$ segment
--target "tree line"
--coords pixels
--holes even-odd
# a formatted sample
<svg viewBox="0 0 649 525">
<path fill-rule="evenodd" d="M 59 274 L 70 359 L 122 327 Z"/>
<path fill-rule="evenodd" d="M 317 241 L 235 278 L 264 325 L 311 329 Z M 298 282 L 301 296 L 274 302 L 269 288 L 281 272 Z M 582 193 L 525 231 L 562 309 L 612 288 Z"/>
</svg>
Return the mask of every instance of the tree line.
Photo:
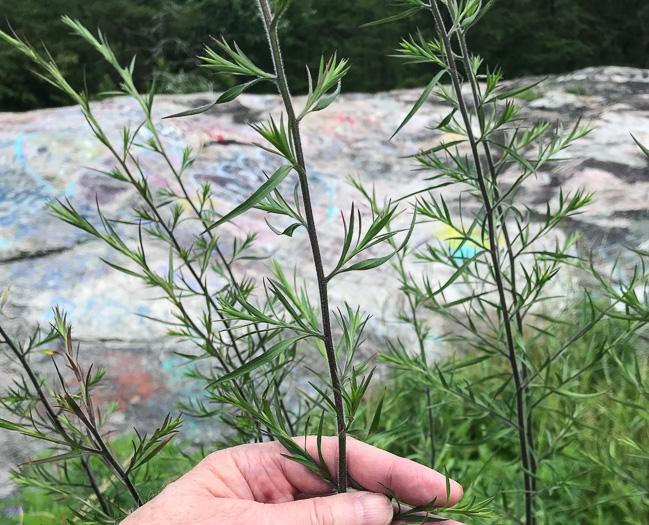
<svg viewBox="0 0 649 525">
<path fill-rule="evenodd" d="M 137 54 L 135 79 L 139 89 L 148 90 L 154 81 L 159 92 L 193 92 L 210 88 L 221 90 L 234 85 L 236 79 L 225 77 L 215 78 L 199 66 L 197 58 L 214 36 L 237 42 L 256 64 L 270 67 L 263 34 L 255 29 L 261 23 L 255 0 L 114 0 L 110 2 L 81 0 L 59 0 L 52 2 L 23 0 L 3 5 L 0 29 L 12 29 L 22 38 L 33 44 L 43 43 L 74 86 L 95 97 L 116 87 L 117 79 L 93 51 L 81 45 L 77 37 L 69 34 L 59 20 L 64 14 L 100 29 L 124 63 Z M 470 44 L 491 66 L 500 65 L 508 78 L 527 75 L 559 73 L 596 65 L 622 65 L 649 68 L 649 4 L 644 0 L 545 0 L 498 0 L 482 22 L 472 31 Z M 353 66 L 345 82 L 344 91 L 373 92 L 424 85 L 431 72 L 416 64 L 404 70 L 392 56 L 400 40 L 412 31 L 413 20 L 403 20 L 384 25 L 361 27 L 365 23 L 391 16 L 399 11 L 387 0 L 300 0 L 292 5 L 282 28 L 287 71 L 292 85 L 305 90 L 307 79 L 303 64 L 307 62 L 317 69 L 312 59 L 315 47 L 327 56 L 335 52 L 349 59 Z M 27 62 L 7 46 L 0 46 L 0 111 L 17 111 L 61 105 L 65 99 L 56 89 L 32 75 Z"/>
</svg>

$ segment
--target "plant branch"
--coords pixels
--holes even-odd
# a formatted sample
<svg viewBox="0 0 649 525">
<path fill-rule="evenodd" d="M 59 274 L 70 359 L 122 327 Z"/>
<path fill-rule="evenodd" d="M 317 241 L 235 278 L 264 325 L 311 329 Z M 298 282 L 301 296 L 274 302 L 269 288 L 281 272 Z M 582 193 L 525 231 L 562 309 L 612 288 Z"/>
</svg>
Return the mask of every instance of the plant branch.
<svg viewBox="0 0 649 525">
<path fill-rule="evenodd" d="M 298 119 L 295 113 L 288 83 L 285 72 L 277 30 L 277 20 L 273 18 L 268 0 L 259 0 L 259 4 L 265 24 L 277 80 L 277 86 L 286 110 L 297 162 L 296 171 L 298 172 L 308 231 L 318 283 L 325 348 L 336 409 L 339 448 L 338 457 L 338 493 L 347 492 L 346 440 L 347 431 L 345 423 L 345 416 L 341 382 L 339 377 L 331 327 L 328 299 L 327 281 L 324 272 L 312 207 L 306 165 L 302 146 Z"/>
<path fill-rule="evenodd" d="M 34 373 L 28 361 L 25 356 L 0 325 L 0 334 L 6 343 L 20 362 L 23 368 L 27 374 L 41 402 L 57 432 L 70 444 L 74 442 L 60 421 L 58 414 L 55 412 L 49 400 L 45 395 L 40 382 Z M 82 467 L 95 494 L 104 512 L 110 516 L 110 510 L 104 497 L 98 485 L 90 464 L 87 458 L 83 457 L 81 459 Z"/>
<path fill-rule="evenodd" d="M 482 144 L 490 176 L 496 211 L 505 244 L 505 251 L 508 256 L 510 289 L 512 304 L 515 310 L 515 316 L 517 331 L 523 338 L 524 332 L 523 319 L 520 308 L 516 307 L 518 299 L 515 261 L 516 257 L 510 237 L 502 204 L 499 187 L 497 183 L 497 173 L 488 141 L 482 140 Z M 480 92 L 475 73 L 472 66 L 464 31 L 460 29 L 457 33 L 457 38 L 460 45 L 462 57 L 471 88 L 475 108 L 478 113 L 480 106 Z M 529 453 L 530 470 L 532 475 L 530 479 L 530 492 L 536 493 L 536 475 L 537 469 L 533 429 L 533 406 L 529 407 L 527 418 L 527 426 L 526 430 Z M 528 366 L 522 362 L 520 373 L 520 379 L 524 384 L 528 375 Z M 480 115 L 479 122 L 481 137 L 484 138 L 485 132 L 484 116 Z M 527 389 L 523 389 L 525 393 L 525 404 L 529 406 L 531 402 L 531 392 Z M 509 312 L 505 312 L 504 315 L 510 316 Z"/>
<path fill-rule="evenodd" d="M 457 98 L 458 107 L 462 116 L 475 165 L 477 180 L 486 215 L 489 241 L 489 251 L 492 262 L 493 274 L 498 292 L 500 307 L 502 313 L 511 368 L 516 388 L 516 408 L 519 431 L 519 438 L 525 490 L 525 512 L 527 525 L 534 525 L 534 496 L 531 490 L 531 467 L 529 459 L 527 423 L 525 401 L 525 393 L 520 389 L 521 379 L 511 323 L 508 319 L 508 306 L 501 273 L 499 252 L 497 243 L 494 219 L 495 211 L 492 207 L 491 198 L 487 189 L 486 183 L 480 160 L 477 141 L 472 129 L 471 122 L 466 104 L 463 98 L 460 79 L 449 34 L 446 28 L 436 0 L 429 0 L 428 6 L 435 20 L 436 29 L 442 40 L 445 52 L 446 61 Z"/>
</svg>

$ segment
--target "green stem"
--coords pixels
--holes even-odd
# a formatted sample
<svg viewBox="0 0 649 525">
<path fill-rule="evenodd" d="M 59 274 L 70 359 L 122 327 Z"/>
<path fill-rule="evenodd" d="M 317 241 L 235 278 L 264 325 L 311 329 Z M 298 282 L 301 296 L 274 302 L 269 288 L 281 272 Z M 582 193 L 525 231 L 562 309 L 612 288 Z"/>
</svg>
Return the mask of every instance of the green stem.
<svg viewBox="0 0 649 525">
<path fill-rule="evenodd" d="M 166 153 L 161 140 L 153 123 L 150 112 L 147 108 L 146 104 L 140 104 L 145 112 L 150 125 L 150 129 L 157 141 L 160 154 L 162 155 L 180 187 L 184 197 L 189 204 L 197 218 L 201 223 L 211 243 L 214 240 L 212 232 L 209 228 L 210 224 L 206 219 L 190 197 L 185 185 L 181 178 L 181 173 L 175 167 Z M 217 255 L 226 271 L 229 277 L 230 282 L 239 295 L 241 294 L 241 289 L 239 284 L 234 275 L 231 264 L 226 259 L 219 246 L 218 241 L 214 245 Z M 293 434 L 293 423 L 290 418 L 283 399 L 280 399 L 280 406 L 290 430 Z M 235 344 L 233 348 L 242 367 L 246 362 Z M 231 328 L 231 323 L 217 311 L 228 332 Z M 253 323 L 256 333 L 262 333 L 257 323 Z M 260 347 L 262 352 L 266 352 L 266 346 L 262 343 Z M 279 386 L 278 381 L 274 380 L 275 386 L 279 394 Z M 258 435 L 261 442 L 261 434 Z"/>
<path fill-rule="evenodd" d="M 5 342 L 16 356 L 27 374 L 37 394 L 57 432 L 69 443 L 75 443 L 68 434 L 45 394 L 39 381 L 25 356 L 0 325 L 0 334 Z M 110 516 L 110 510 L 97 482 L 89 462 L 87 458 L 83 457 L 81 459 L 82 466 L 92 488 L 105 514 Z"/>
<path fill-rule="evenodd" d="M 430 441 L 430 467 L 434 469 L 436 457 L 436 447 L 434 421 L 434 414 L 432 406 L 430 387 L 427 385 L 425 389 L 427 405 L 426 409 L 428 420 L 428 434 Z M 429 368 L 425 351 L 424 336 L 421 326 L 417 318 L 415 301 L 408 293 L 407 295 L 412 314 L 412 320 L 417 336 L 421 358 L 425 368 L 428 370 Z M 403 271 L 402 276 L 405 280 L 405 271 Z"/>
<path fill-rule="evenodd" d="M 494 219 L 495 211 L 492 207 L 491 198 L 487 189 L 485 178 L 480 161 L 477 141 L 473 132 L 467 107 L 462 95 L 461 84 L 451 42 L 436 0 L 429 0 L 428 6 L 435 20 L 436 28 L 442 39 L 447 63 L 458 102 L 458 107 L 462 116 L 475 165 L 478 185 L 485 208 L 489 241 L 489 252 L 491 259 L 494 279 L 497 289 L 499 301 L 499 307 L 502 313 L 509 359 L 516 390 L 516 410 L 519 432 L 519 441 L 523 471 L 525 494 L 525 516 L 527 525 L 534 525 L 534 495 L 531 489 L 531 474 L 528 445 L 528 434 L 525 401 L 526 394 L 521 389 L 521 378 L 511 322 L 508 315 L 508 307 L 500 265 L 500 255 L 498 249 Z"/>
<path fill-rule="evenodd" d="M 332 333 L 328 300 L 327 281 L 324 272 L 312 207 L 306 167 L 300 134 L 299 123 L 294 110 L 289 87 L 285 73 L 277 31 L 277 21 L 273 18 L 268 0 L 258 0 L 266 28 L 276 75 L 278 89 L 283 101 L 286 110 L 297 162 L 297 169 L 307 223 L 307 227 L 317 278 L 319 291 L 323 329 L 324 343 L 332 386 L 337 420 L 339 449 L 338 458 L 338 492 L 343 493 L 347 491 L 346 437 L 347 433 L 341 383 L 338 372 Z"/>
<path fill-rule="evenodd" d="M 223 314 L 217 307 L 211 295 L 194 268 L 189 261 L 189 256 L 182 257 L 183 251 L 172 230 L 168 227 L 152 199 L 148 188 L 139 183 L 131 172 L 126 160 L 121 158 L 102 130 L 101 127 L 89 110 L 86 115 L 93 128 L 95 134 L 117 160 L 130 182 L 136 189 L 153 214 L 156 222 L 166 233 L 173 247 L 186 264 L 190 272 L 200 287 L 204 295 L 215 310 L 221 320 L 225 321 Z M 214 347 L 208 336 L 203 334 L 189 316 L 185 315 L 194 329 L 205 341 L 212 351 L 212 355 L 216 356 L 226 374 L 230 371 L 224 359 Z M 240 355 L 235 337 L 231 330 L 227 330 L 229 336 L 236 353 Z M 244 400 L 248 399 L 244 392 L 237 382 L 232 381 Z M 257 438 L 260 443 L 264 439 L 257 422 Z M 173 293 L 168 294 L 173 303 L 180 302 Z"/>
<path fill-rule="evenodd" d="M 497 182 L 497 172 L 488 141 L 482 141 L 483 148 L 490 176 L 492 188 L 496 205 L 496 214 L 499 220 L 505 244 L 505 249 L 509 263 L 509 275 L 511 299 L 514 310 L 517 330 L 520 335 L 524 337 L 524 327 L 521 309 L 515 306 L 519 301 L 517 289 L 516 266 L 516 258 L 506 222 L 505 213 L 501 201 L 500 191 Z M 526 431 L 529 453 L 530 470 L 532 474 L 530 481 L 530 491 L 535 494 L 537 490 L 537 473 L 538 467 L 536 459 L 536 450 L 533 430 L 534 426 L 531 393 L 531 389 L 524 389 L 525 399 L 525 404 L 529 407 L 527 419 L 527 426 Z M 470 82 L 474 105 L 477 113 L 480 106 L 480 92 L 476 77 L 472 67 L 465 34 L 463 31 L 458 31 L 457 35 L 467 76 Z M 526 363 L 521 363 L 521 383 L 525 385 L 528 375 L 528 367 Z M 480 135 L 484 138 L 485 128 L 484 117 L 479 117 Z"/>
</svg>

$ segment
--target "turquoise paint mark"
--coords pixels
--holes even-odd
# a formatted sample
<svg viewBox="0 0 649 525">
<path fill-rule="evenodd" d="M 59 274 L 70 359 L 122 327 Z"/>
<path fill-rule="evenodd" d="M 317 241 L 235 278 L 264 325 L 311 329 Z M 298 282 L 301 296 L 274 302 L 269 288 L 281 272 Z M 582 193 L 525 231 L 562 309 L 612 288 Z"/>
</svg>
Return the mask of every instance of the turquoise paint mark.
<svg viewBox="0 0 649 525">
<path fill-rule="evenodd" d="M 0 239 L 0 246 L 9 246 L 12 242 L 12 240 L 10 239 Z"/>
<path fill-rule="evenodd" d="M 477 248 L 466 243 L 460 247 L 460 249 L 456 251 L 455 256 L 456 259 L 469 259 L 475 256 L 478 252 Z"/>
<path fill-rule="evenodd" d="M 181 381 L 185 379 L 183 365 L 187 365 L 187 360 L 183 358 L 177 357 L 173 357 L 175 358 L 170 358 L 164 361 L 162 364 L 163 369 L 170 374 L 172 382 L 177 382 Z"/>
<path fill-rule="evenodd" d="M 23 134 L 16 137 L 14 144 L 14 149 L 16 158 L 20 164 L 24 167 L 26 166 L 26 160 L 24 156 L 23 150 L 23 146 L 25 139 L 34 135 L 32 134 Z"/>
<path fill-rule="evenodd" d="M 14 150 L 16 158 L 23 168 L 27 169 L 27 160 L 25 157 L 23 149 L 25 140 L 37 134 L 31 133 L 29 134 L 22 134 L 15 138 L 14 145 Z M 45 188 L 49 191 L 57 191 L 55 188 L 39 175 L 31 172 L 30 175 L 41 187 Z M 70 182 L 62 194 L 65 196 L 74 196 L 76 193 L 76 182 Z"/>
</svg>

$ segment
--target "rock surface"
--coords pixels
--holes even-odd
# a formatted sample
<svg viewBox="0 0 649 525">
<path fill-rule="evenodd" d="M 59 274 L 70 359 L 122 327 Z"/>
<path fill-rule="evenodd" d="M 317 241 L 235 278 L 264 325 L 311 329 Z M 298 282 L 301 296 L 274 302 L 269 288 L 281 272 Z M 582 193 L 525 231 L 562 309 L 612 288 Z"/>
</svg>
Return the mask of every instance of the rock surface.
<svg viewBox="0 0 649 525">
<path fill-rule="evenodd" d="M 94 171 L 112 169 L 111 156 L 92 135 L 77 107 L 0 115 L 0 290 L 12 287 L 8 311 L 17 320 L 1 322 L 13 333 L 23 333 L 38 323 L 46 325 L 52 320 L 51 308 L 58 304 L 67 311 L 85 355 L 107 369 L 112 387 L 101 394 L 120 403 L 119 428 L 138 427 L 150 433 L 178 397 L 200 393 L 200 387 L 182 379 L 181 359 L 173 354 L 180 347 L 164 339 L 164 328 L 136 314 L 169 318 L 167 304 L 133 278 L 113 270 L 100 260 L 123 262 L 103 244 L 48 215 L 45 203 L 50 200 L 68 199 L 85 215 L 96 218 L 96 203 L 108 217 L 127 217 L 136 199 L 133 190 Z M 629 133 L 649 145 L 649 71 L 608 66 L 552 77 L 534 89 L 531 102 L 520 101 L 522 117 L 531 121 L 542 120 L 569 126 L 581 118 L 595 130 L 567 151 L 564 162 L 546 165 L 521 196 L 532 208 L 557 198 L 559 192 L 583 188 L 595 194 L 595 204 L 569 224 L 569 230 L 583 232 L 582 249 L 594 251 L 602 261 L 613 261 L 622 246 L 649 249 L 649 160 L 638 150 Z M 335 258 L 342 229 L 341 216 L 360 195 L 345 181 L 350 175 L 375 188 L 378 196 L 392 198 L 426 187 L 424 177 L 405 156 L 434 145 L 441 139 L 426 128 L 444 116 L 447 108 L 436 102 L 428 102 L 393 141 L 387 140 L 420 95 L 420 90 L 367 95 L 343 95 L 326 111 L 309 116 L 302 127 L 324 257 L 330 263 Z M 158 129 L 177 163 L 186 144 L 200 154 L 186 180 L 191 193 L 207 181 L 213 185 L 215 206 L 225 212 L 243 200 L 279 160 L 249 143 L 259 140 L 247 123 L 280 116 L 279 97 L 243 95 L 233 103 L 192 118 L 160 120 Z M 395 280 L 388 266 L 384 268 L 380 290 L 369 285 L 377 275 L 357 274 L 332 286 L 333 305 L 360 304 L 371 314 L 388 322 L 372 324 L 370 346 L 378 347 L 384 336 L 397 334 Z M 265 225 L 263 212 L 254 212 L 235 221 L 230 234 L 259 231 L 255 248 L 261 256 L 276 253 L 286 269 L 311 258 L 306 236 L 299 229 L 292 239 L 277 236 Z M 96 116 L 108 136 L 116 139 L 125 124 L 137 126 L 141 118 L 137 105 L 123 97 L 92 104 Z M 8 465 L 25 459 L 32 445 L 0 431 L 0 499 Z M 211 102 L 211 95 L 158 96 L 154 113 L 160 117 Z M 171 183 L 170 172 L 160 157 L 142 149 L 138 157 L 152 185 L 162 188 Z M 17 369 L 0 353 L 0 388 L 6 387 Z M 237 266 L 238 274 L 259 277 L 268 272 L 257 263 Z M 152 259 L 162 272 L 166 269 L 167 251 L 152 244 Z M 205 440 L 190 421 L 184 437 Z M 441 232 L 432 227 L 418 231 L 419 240 Z M 308 270 L 302 277 L 312 285 L 314 278 Z"/>
</svg>

